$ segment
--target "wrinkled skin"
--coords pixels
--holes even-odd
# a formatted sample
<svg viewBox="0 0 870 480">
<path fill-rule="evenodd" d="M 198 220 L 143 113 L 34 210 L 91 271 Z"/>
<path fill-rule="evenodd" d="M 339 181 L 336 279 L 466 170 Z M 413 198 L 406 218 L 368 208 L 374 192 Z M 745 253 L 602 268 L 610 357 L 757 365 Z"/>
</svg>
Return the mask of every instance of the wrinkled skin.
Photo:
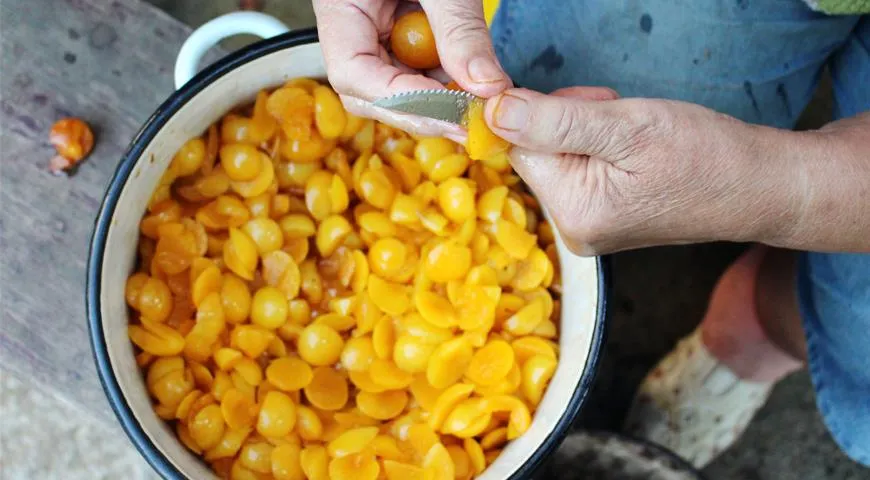
<svg viewBox="0 0 870 480">
<path fill-rule="evenodd" d="M 578 254 L 591 255 L 647 246 L 717 241 L 750 241 L 806 250 L 870 251 L 870 220 L 860 200 L 870 198 L 870 163 L 865 153 L 870 150 L 870 113 L 835 122 L 818 131 L 794 132 L 751 125 L 694 104 L 656 99 L 618 99 L 616 93 L 606 88 L 572 87 L 547 95 L 511 87 L 511 83 L 497 62 L 478 0 L 422 0 L 418 3 L 393 0 L 315 0 L 314 5 L 329 77 L 350 112 L 374 118 L 418 134 L 443 135 L 463 143 L 465 132 L 454 126 L 373 108 L 371 100 L 412 89 L 442 88 L 445 74 L 466 90 L 488 99 L 485 118 L 495 133 L 514 144 L 512 164 L 554 218 L 567 245 Z M 435 35 L 443 71 L 418 72 L 396 63 L 384 46 L 396 17 L 408 9 L 420 7 L 426 12 Z"/>
</svg>

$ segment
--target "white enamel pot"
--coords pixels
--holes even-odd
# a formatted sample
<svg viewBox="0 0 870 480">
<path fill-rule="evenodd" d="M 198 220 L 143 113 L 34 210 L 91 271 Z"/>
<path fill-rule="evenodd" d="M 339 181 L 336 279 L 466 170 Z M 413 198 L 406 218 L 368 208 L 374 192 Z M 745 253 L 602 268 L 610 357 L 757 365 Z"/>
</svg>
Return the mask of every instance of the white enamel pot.
<svg viewBox="0 0 870 480">
<path fill-rule="evenodd" d="M 128 314 L 123 291 L 126 279 L 134 267 L 139 232 L 138 225 L 152 192 L 177 149 L 188 139 L 199 135 L 234 106 L 252 102 L 259 90 L 277 87 L 293 77 L 325 78 L 324 62 L 315 30 L 291 32 L 278 20 L 260 13 L 239 12 L 217 18 L 196 30 L 181 48 L 175 69 L 176 90 L 154 113 L 133 140 L 118 167 L 103 200 L 91 242 L 86 295 L 91 340 L 98 371 L 109 402 L 131 441 L 160 475 L 168 479 L 216 479 L 206 464 L 184 447 L 169 426 L 155 414 L 127 334 Z M 480 478 L 487 480 L 529 478 L 536 467 L 557 447 L 580 410 L 593 379 L 604 333 L 606 293 L 605 270 L 602 258 L 584 258 L 573 255 L 558 241 L 564 293 L 560 326 L 560 363 L 527 433 L 511 443 Z M 229 55 L 197 73 L 198 64 L 203 54 L 221 39 L 241 33 L 257 35 L 265 39 Z"/>
</svg>

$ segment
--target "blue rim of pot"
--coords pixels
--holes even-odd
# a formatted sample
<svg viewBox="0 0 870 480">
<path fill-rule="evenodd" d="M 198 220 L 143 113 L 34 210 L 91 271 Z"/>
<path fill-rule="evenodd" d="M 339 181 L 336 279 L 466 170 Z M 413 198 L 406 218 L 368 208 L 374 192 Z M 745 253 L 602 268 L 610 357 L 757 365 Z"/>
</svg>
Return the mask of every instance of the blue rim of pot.
<svg viewBox="0 0 870 480">
<path fill-rule="evenodd" d="M 104 253 L 109 229 L 121 192 L 142 154 L 166 122 L 200 92 L 218 79 L 242 65 L 279 50 L 319 42 L 315 28 L 290 32 L 257 42 L 226 56 L 204 69 L 161 104 L 136 135 L 118 165 L 102 202 L 95 224 L 90 244 L 87 272 L 86 301 L 90 342 L 99 378 L 111 407 L 124 430 L 137 449 L 151 466 L 165 479 L 180 480 L 186 478 L 154 444 L 136 418 L 115 377 L 110 361 L 102 324 L 100 296 Z M 511 480 L 527 479 L 558 446 L 564 438 L 585 401 L 596 374 L 604 338 L 609 285 L 609 257 L 597 257 L 599 295 L 592 341 L 584 372 L 564 412 L 553 430 L 527 461 L 512 474 Z"/>
</svg>

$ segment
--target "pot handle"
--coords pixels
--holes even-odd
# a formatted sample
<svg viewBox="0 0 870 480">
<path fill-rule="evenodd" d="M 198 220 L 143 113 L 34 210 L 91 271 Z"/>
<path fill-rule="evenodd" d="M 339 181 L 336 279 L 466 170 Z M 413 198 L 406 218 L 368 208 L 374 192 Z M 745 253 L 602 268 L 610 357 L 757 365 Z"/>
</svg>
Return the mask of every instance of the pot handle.
<svg viewBox="0 0 870 480">
<path fill-rule="evenodd" d="M 269 38 L 290 31 L 289 27 L 274 17 L 260 12 L 249 12 L 245 11 L 226 14 L 212 19 L 193 31 L 183 44 L 177 56 L 174 72 L 174 80 L 176 89 L 180 88 L 197 74 L 200 61 L 205 53 L 223 39 L 240 34 L 251 34 L 264 38 Z"/>
</svg>

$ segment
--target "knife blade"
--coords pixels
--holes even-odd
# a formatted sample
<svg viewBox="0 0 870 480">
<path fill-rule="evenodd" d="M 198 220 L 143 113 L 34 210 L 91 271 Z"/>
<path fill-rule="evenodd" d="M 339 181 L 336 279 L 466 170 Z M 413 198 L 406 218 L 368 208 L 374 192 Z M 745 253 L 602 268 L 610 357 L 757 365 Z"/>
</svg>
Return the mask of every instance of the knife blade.
<svg viewBox="0 0 870 480">
<path fill-rule="evenodd" d="M 382 98 L 374 102 L 375 106 L 398 112 L 421 116 L 458 125 L 465 126 L 465 118 L 467 110 L 472 103 L 485 101 L 483 99 L 467 92 L 443 89 L 433 89 L 429 90 L 419 90 L 400 93 L 389 97 Z"/>
</svg>

